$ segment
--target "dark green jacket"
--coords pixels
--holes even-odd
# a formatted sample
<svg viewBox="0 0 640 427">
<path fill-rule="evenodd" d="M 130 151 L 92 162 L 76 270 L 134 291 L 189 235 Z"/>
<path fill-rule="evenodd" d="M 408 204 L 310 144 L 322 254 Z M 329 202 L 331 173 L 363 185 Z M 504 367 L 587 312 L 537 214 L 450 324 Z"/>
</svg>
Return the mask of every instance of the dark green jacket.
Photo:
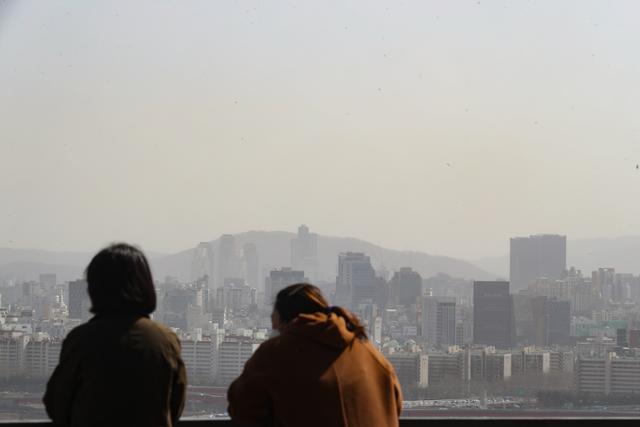
<svg viewBox="0 0 640 427">
<path fill-rule="evenodd" d="M 180 344 L 176 335 L 167 328 L 154 322 L 146 317 L 126 315 L 95 316 L 88 322 L 73 329 L 64 340 L 59 362 L 47 385 L 44 402 L 48 414 L 56 425 L 97 427 L 102 426 L 173 426 L 181 415 L 184 404 L 186 389 L 186 372 L 180 353 Z"/>
</svg>

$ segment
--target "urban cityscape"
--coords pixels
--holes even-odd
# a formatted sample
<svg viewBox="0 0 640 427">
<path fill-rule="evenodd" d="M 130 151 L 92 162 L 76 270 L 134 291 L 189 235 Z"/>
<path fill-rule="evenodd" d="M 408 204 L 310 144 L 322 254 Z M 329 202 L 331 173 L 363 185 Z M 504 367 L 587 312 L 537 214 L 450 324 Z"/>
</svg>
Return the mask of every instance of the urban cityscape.
<svg viewBox="0 0 640 427">
<path fill-rule="evenodd" d="M 215 244 L 204 241 L 189 251 L 191 280 L 185 281 L 169 276 L 156 279 L 158 307 L 152 318 L 170 327 L 180 338 L 190 386 L 185 417 L 226 417 L 225 388 L 239 375 L 251 354 L 272 334 L 270 317 L 276 293 L 288 285 L 304 282 L 315 283 L 333 304 L 348 308 L 362 320 L 370 340 L 392 364 L 403 388 L 405 416 L 423 416 L 434 413 L 476 414 L 489 411 L 571 414 L 573 410 L 618 414 L 638 414 L 640 405 L 640 277 L 605 266 L 587 273 L 567 264 L 567 236 L 546 234 L 510 238 L 509 277 L 490 281 L 451 277 L 442 273 L 426 278 L 409 265 L 392 270 L 373 263 L 368 253 L 353 251 L 338 252 L 335 261 L 335 276 L 329 280 L 319 269 L 318 235 L 302 224 L 290 240 L 290 264 L 265 269 L 257 245 L 249 241 L 240 246 L 233 234 L 222 235 Z M 84 278 L 62 282 L 53 273 L 42 273 L 36 281 L 5 280 L 0 286 L 0 419 L 45 419 L 41 396 L 45 382 L 57 364 L 64 335 L 92 316 Z"/>
<path fill-rule="evenodd" d="M 376 1 L 207 1 L 124 0 L 67 2 L 0 0 L 0 424 L 25 421 L 82 424 L 82 411 L 108 425 L 107 413 L 141 426 L 132 415 L 149 418 L 149 425 L 222 425 L 262 422 L 278 425 L 333 424 L 307 414 L 311 408 L 352 425 L 414 425 L 419 419 L 508 418 L 541 419 L 640 418 L 640 197 L 640 119 L 639 1 L 536 0 Z M 139 338 L 145 324 L 163 336 L 137 346 L 146 357 L 152 349 L 166 359 L 160 370 L 145 369 L 161 358 L 109 358 L 106 352 L 141 342 L 94 333 L 91 328 L 112 314 L 138 316 L 126 335 Z M 312 339 L 280 346 L 300 324 L 315 326 L 314 315 L 344 339 L 316 348 Z M 92 259 L 110 247 L 125 247 L 133 267 L 87 269 Z M 95 290 L 120 294 L 101 313 Z M 256 390 L 267 393 L 255 412 L 246 408 Z M 85 329 L 73 357 L 61 357 Z M 136 399 L 156 393 L 165 397 L 149 399 L 149 411 Z M 296 295 L 279 291 L 301 282 Z M 115 333 L 119 329 L 100 325 L 99 332 Z M 58 374 L 70 365 L 73 379 Z"/>
</svg>

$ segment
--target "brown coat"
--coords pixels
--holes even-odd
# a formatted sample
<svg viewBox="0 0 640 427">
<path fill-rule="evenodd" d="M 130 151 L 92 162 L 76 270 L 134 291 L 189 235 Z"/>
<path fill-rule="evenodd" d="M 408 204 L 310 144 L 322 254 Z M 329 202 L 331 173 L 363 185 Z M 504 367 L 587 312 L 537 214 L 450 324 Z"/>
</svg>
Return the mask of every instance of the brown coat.
<svg viewBox="0 0 640 427">
<path fill-rule="evenodd" d="M 239 425 L 271 425 L 281 427 L 345 426 L 354 427 L 398 426 L 398 419 L 402 406 L 401 390 L 392 366 L 368 341 L 359 339 L 347 329 L 344 319 L 333 314 L 301 314 L 286 330 L 282 335 L 272 338 L 262 344 L 246 364 L 242 375 L 231 384 L 228 392 L 229 412 L 233 421 Z"/>
<path fill-rule="evenodd" d="M 47 385 L 44 402 L 48 414 L 57 425 L 80 426 L 163 426 L 170 427 L 178 420 L 183 408 L 186 389 L 186 377 L 184 365 L 180 356 L 180 344 L 178 339 L 169 329 L 154 322 L 146 317 L 122 315 L 97 316 L 88 322 L 73 329 L 64 340 L 59 363 Z"/>
</svg>

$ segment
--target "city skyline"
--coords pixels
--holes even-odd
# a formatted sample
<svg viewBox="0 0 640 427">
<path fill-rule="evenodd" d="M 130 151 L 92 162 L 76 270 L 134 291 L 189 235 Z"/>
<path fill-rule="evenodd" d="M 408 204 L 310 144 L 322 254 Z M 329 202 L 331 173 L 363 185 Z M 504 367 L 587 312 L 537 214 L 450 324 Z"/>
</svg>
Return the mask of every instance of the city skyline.
<svg viewBox="0 0 640 427">
<path fill-rule="evenodd" d="M 515 254 L 526 286 L 514 290 L 508 281 L 476 281 L 439 274 L 424 277 L 409 267 L 375 270 L 366 252 L 340 252 L 334 256 L 338 265 L 337 276 L 318 283 L 328 306 L 343 306 L 359 319 L 373 344 L 393 366 L 408 402 L 404 414 L 409 417 L 414 404 L 426 411 L 437 398 L 449 411 L 461 408 L 487 409 L 478 397 L 488 392 L 508 410 L 542 409 L 548 396 L 561 391 L 565 399 L 579 399 L 580 393 L 589 392 L 622 404 L 640 390 L 640 277 L 609 267 L 585 274 L 571 267 L 558 277 L 549 277 L 566 259 L 564 236 L 518 236 Z M 261 344 L 273 337 L 272 316 L 276 295 L 287 286 L 307 281 L 304 271 L 282 266 L 260 274 L 265 286 L 256 286 L 257 263 L 261 256 L 260 246 L 225 233 L 218 241 L 219 263 L 211 242 L 201 242 L 194 248 L 189 265 L 191 280 L 184 281 L 169 276 L 155 282 L 157 307 L 151 318 L 173 329 L 182 343 L 182 351 L 191 386 L 224 389 L 242 372 L 244 365 Z M 0 361 L 0 376 L 10 388 L 34 380 L 34 391 L 55 367 L 64 336 L 91 316 L 86 280 L 61 281 L 54 273 L 42 273 L 36 281 L 0 283 Z M 304 225 L 279 245 L 288 249 L 285 264 L 305 264 L 317 272 L 321 238 Z M 191 398 L 189 413 L 213 413 L 225 408 L 223 397 L 214 403 Z M 602 381 L 603 375 L 612 375 L 611 381 Z M 29 414 L 38 414 L 39 408 L 31 408 Z M 339 312 L 331 308 L 329 317 Z M 320 309 L 315 315 L 328 314 Z"/>
<path fill-rule="evenodd" d="M 251 269 L 253 275 L 249 282 L 260 283 L 258 276 L 263 273 L 265 268 L 298 265 L 298 269 L 309 271 L 309 281 L 325 281 L 335 274 L 337 267 L 334 256 L 341 252 L 365 252 L 371 256 L 375 269 L 382 271 L 389 268 L 414 267 L 420 273 L 427 276 L 442 272 L 454 277 L 487 280 L 510 278 L 509 267 L 509 254 L 477 260 L 466 260 L 414 251 L 398 251 L 363 240 L 346 237 L 333 237 L 309 232 L 309 226 L 301 225 L 298 229 L 298 238 L 293 230 L 276 232 L 254 231 L 232 235 L 224 234 L 218 239 L 201 242 L 180 252 L 169 254 L 147 251 L 155 274 L 159 278 L 169 275 L 192 281 L 206 272 L 214 271 L 214 280 L 220 283 L 221 263 L 226 257 L 220 257 L 220 242 L 227 238 L 234 242 L 238 239 L 238 245 L 232 244 L 230 264 L 236 273 L 226 276 L 237 277 L 239 272 Z M 616 239 L 577 240 L 567 239 L 558 249 L 564 254 L 552 271 L 540 265 L 531 264 L 533 269 L 526 280 L 536 277 L 560 278 L 563 271 L 571 267 L 587 272 L 616 265 L 620 271 L 636 274 L 640 272 L 640 268 L 635 261 L 634 253 L 640 252 L 640 238 L 627 237 Z M 46 273 L 48 268 L 70 281 L 82 276 L 81 272 L 95 250 L 84 252 L 64 252 L 0 248 L 0 280 L 34 280 L 39 273 Z M 303 261 L 294 245 L 301 235 L 300 229 L 310 237 L 316 246 L 321 241 L 319 256 Z M 546 233 L 527 237 L 511 236 L 511 242 L 524 242 L 554 236 Z M 519 257 L 536 257 L 537 249 L 527 255 L 524 251 Z M 512 279 L 517 289 L 523 285 L 518 277 Z M 257 252 L 265 254 L 266 258 L 261 259 Z M 197 258 L 190 258 L 196 253 L 200 254 Z M 511 258 L 512 266 L 515 259 L 512 253 Z"/>
</svg>

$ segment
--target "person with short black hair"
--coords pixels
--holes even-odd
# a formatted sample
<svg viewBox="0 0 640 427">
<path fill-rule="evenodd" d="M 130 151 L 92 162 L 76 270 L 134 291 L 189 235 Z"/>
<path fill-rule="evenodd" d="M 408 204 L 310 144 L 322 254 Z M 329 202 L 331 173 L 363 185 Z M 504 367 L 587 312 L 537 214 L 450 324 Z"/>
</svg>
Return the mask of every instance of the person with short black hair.
<svg viewBox="0 0 640 427">
<path fill-rule="evenodd" d="M 73 329 L 64 340 L 59 363 L 48 382 L 44 400 L 47 413 L 56 425 L 77 426 L 157 426 L 172 427 L 180 417 L 184 405 L 186 390 L 186 374 L 180 351 L 180 343 L 176 335 L 167 328 L 151 320 L 149 315 L 156 309 L 156 294 L 148 261 L 140 249 L 124 243 L 118 243 L 106 247 L 94 256 L 86 270 L 91 309 L 94 316 L 90 321 Z"/>
<path fill-rule="evenodd" d="M 399 417 L 402 407 L 402 393 L 393 367 L 369 341 L 363 327 L 357 317 L 344 308 L 329 306 L 318 288 L 305 282 L 282 289 L 277 295 L 272 315 L 273 328 L 280 334 L 263 343 L 247 362 L 242 373 L 231 385 L 228 391 L 229 413 L 235 425 L 242 426 L 268 425 L 281 427 L 298 426 L 344 426 L 391 427 L 399 425 Z"/>
</svg>

